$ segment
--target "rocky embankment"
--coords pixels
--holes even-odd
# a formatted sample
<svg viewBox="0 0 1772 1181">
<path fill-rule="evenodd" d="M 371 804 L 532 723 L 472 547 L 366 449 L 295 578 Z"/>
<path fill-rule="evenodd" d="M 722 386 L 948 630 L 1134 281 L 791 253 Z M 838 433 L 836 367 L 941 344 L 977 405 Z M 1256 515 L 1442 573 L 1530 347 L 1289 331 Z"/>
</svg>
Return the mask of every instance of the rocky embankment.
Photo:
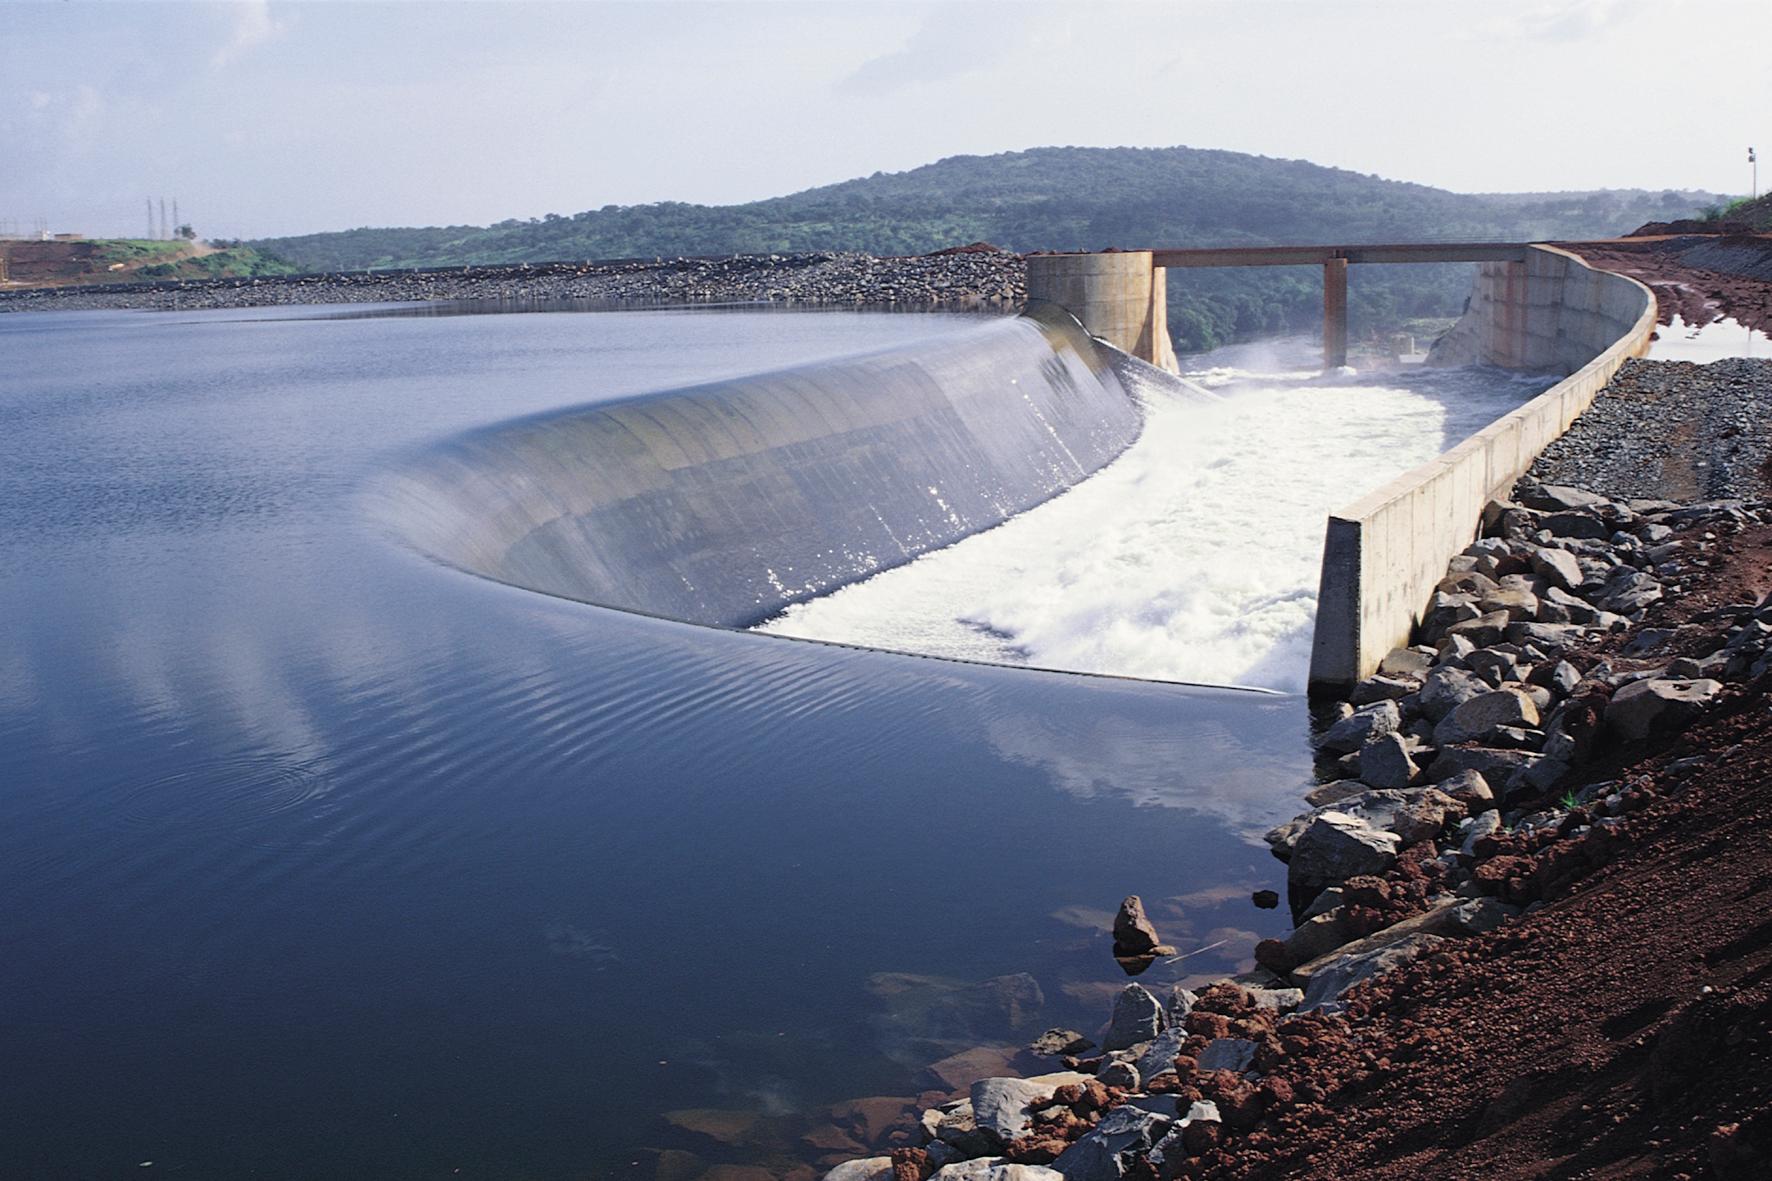
<svg viewBox="0 0 1772 1181">
<path fill-rule="evenodd" d="M 831 1181 L 1155 1181 L 1175 1177 L 1633 1176 L 1750 1178 L 1772 1174 L 1772 926 L 1763 913 L 1772 884 L 1772 601 L 1772 503 L 1629 498 L 1540 482 L 1537 472 L 1485 511 L 1481 538 L 1451 562 L 1415 637 L 1321 719 L 1313 807 L 1267 835 L 1287 869 L 1293 931 L 1257 945 L 1254 971 L 1197 990 L 1124 988 L 1098 1048 L 1079 1032 L 1054 1029 L 1029 1048 L 1054 1068 L 1030 1078 L 985 1078 L 927 1111 L 893 1151 L 838 1166 Z M 1579 469 L 1609 487 L 1643 462 L 1618 449 L 1625 440 L 1735 413 L 1737 366 L 1713 367 L 1664 420 L 1644 419 L 1631 400 L 1648 384 L 1692 378 L 1684 365 L 1630 369 L 1541 470 Z M 1115 926 L 1115 954 L 1130 971 L 1169 951 L 1129 897 Z M 1689 431 L 1718 460 L 1741 433 Z M 1758 475 L 1750 455 L 1730 469 Z"/>
<path fill-rule="evenodd" d="M 1021 256 L 982 245 L 924 256 L 886 259 L 856 252 L 470 267 L 434 270 L 354 272 L 267 278 L 124 284 L 0 291 L 0 311 L 118 309 L 185 310 L 320 304 L 454 300 L 495 301 L 571 301 L 654 304 L 776 303 L 780 304 L 925 308 L 985 308 L 1017 306 L 1025 299 L 1025 268 Z"/>
</svg>

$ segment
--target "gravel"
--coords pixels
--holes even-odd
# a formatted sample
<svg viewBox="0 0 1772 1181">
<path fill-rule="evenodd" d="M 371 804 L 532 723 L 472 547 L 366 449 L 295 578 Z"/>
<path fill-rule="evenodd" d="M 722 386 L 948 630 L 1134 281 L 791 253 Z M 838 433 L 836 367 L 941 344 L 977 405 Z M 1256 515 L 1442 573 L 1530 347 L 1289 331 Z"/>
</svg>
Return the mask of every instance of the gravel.
<svg viewBox="0 0 1772 1181">
<path fill-rule="evenodd" d="M 119 309 L 170 310 L 440 300 L 572 300 L 662 303 L 768 302 L 825 305 L 969 308 L 1009 308 L 1025 300 L 1025 266 L 1020 255 L 993 249 L 978 249 L 892 259 L 857 253 L 826 253 L 532 264 L 130 284 L 107 284 L 0 292 L 0 311 Z"/>
<path fill-rule="evenodd" d="M 1772 360 L 1737 358 L 1708 363 L 1630 360 L 1567 433 L 1544 450 L 1523 482 L 1581 487 L 1617 499 L 1663 499 L 1683 501 L 1772 498 L 1766 467 L 1772 451 Z"/>
</svg>

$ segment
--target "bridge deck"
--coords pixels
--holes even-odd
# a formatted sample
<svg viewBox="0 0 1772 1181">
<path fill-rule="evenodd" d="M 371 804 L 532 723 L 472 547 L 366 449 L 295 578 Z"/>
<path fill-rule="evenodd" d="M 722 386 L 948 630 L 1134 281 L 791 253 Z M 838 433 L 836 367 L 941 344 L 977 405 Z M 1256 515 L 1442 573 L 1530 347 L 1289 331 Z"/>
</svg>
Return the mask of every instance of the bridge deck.
<svg viewBox="0 0 1772 1181">
<path fill-rule="evenodd" d="M 1353 263 L 1523 262 L 1528 243 L 1483 243 L 1433 243 L 1240 247 L 1164 250 L 1152 250 L 1154 267 L 1211 267 L 1321 265 L 1337 258 Z"/>
</svg>

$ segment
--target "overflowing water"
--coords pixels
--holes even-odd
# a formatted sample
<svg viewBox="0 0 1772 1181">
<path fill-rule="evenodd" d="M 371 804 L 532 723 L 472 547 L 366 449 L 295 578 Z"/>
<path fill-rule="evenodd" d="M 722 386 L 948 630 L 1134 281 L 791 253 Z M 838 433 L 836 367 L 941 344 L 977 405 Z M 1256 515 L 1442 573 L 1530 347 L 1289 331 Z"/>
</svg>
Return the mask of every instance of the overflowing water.
<svg viewBox="0 0 1772 1181">
<path fill-rule="evenodd" d="M 998 527 L 821 598 L 793 606 L 761 627 L 771 633 L 966 659 L 1157 679 L 1303 690 L 1307 671 L 1325 523 L 1328 514 L 1439 453 L 1544 389 L 1556 379 L 1487 369 L 1440 370 L 1412 367 L 1369 376 L 1347 371 L 1324 377 L 1312 366 L 1307 342 L 1236 348 L 1195 361 L 1182 384 L 1147 379 L 1137 387 L 1148 412 L 1143 436 L 1113 464 L 1070 491 Z"/>
</svg>

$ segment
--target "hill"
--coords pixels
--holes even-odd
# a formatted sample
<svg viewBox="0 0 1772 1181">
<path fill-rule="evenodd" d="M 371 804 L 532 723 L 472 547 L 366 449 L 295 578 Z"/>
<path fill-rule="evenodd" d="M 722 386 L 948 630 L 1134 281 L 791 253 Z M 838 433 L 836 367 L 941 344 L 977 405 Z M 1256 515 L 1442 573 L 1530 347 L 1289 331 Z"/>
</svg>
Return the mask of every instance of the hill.
<svg viewBox="0 0 1772 1181">
<path fill-rule="evenodd" d="M 295 266 L 266 256 L 254 248 L 237 244 L 225 247 L 187 240 L 85 239 L 61 239 L 50 241 L 20 240 L 0 242 L 0 271 L 13 287 L 59 286 L 97 282 L 113 283 L 151 280 L 231 278 L 293 273 Z"/>
<path fill-rule="evenodd" d="M 1678 190 L 1516 194 L 1462 194 L 1299 161 L 1212 150 L 1052 147 L 988 156 L 956 156 L 902 173 L 876 175 L 731 207 L 671 202 L 599 209 L 481 227 L 376 228 L 263 240 L 253 244 L 306 270 L 325 270 L 711 254 L 858 251 L 887 255 L 920 253 L 982 239 L 1016 251 L 1333 241 L 1577 238 L 1623 233 L 1645 222 L 1691 216 L 1717 199 L 1714 194 Z M 1198 273 L 1172 277 L 1172 322 L 1184 347 L 1202 347 L 1232 337 L 1310 323 L 1317 296 L 1314 280 L 1298 274 Z M 1466 271 L 1459 268 L 1385 268 L 1385 273 L 1357 276 L 1350 297 L 1356 330 L 1403 316 L 1454 314 L 1466 291 Z"/>
</svg>

